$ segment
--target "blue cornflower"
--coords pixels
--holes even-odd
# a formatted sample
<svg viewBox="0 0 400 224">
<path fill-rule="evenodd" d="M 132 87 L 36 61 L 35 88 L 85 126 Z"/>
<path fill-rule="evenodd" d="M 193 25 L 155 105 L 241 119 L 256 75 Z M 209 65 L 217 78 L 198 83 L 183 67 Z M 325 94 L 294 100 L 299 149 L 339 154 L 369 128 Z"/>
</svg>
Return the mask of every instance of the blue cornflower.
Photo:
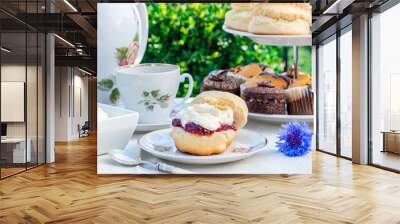
<svg viewBox="0 0 400 224">
<path fill-rule="evenodd" d="M 301 156 L 307 154 L 311 150 L 312 136 L 313 134 L 308 127 L 307 123 L 299 123 L 297 121 L 291 122 L 282 126 L 283 129 L 280 130 L 278 136 L 278 141 L 275 143 L 280 152 L 284 153 L 287 156 L 293 157 L 296 156 Z"/>
</svg>

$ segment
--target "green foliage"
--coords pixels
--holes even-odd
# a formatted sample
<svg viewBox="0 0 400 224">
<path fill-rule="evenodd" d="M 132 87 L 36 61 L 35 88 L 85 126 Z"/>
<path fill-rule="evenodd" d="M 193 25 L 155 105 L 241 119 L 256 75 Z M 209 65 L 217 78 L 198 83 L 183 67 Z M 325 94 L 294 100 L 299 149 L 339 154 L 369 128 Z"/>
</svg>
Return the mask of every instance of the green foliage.
<svg viewBox="0 0 400 224">
<path fill-rule="evenodd" d="M 255 62 L 261 62 L 273 67 L 276 72 L 282 72 L 285 64 L 284 57 L 286 50 L 286 55 L 290 54 L 290 48 L 261 45 L 253 43 L 250 39 L 242 37 L 234 36 L 221 30 L 224 22 L 224 15 L 230 8 L 229 4 L 213 3 L 206 4 L 202 3 L 183 4 L 175 3 L 149 3 L 147 7 L 149 15 L 149 35 L 147 49 L 142 63 L 165 63 L 176 64 L 181 68 L 181 72 L 189 72 L 193 77 L 195 82 L 193 93 L 196 96 L 199 92 L 203 78 L 209 74 L 212 70 L 219 69 L 226 69 Z M 300 55 L 309 55 L 304 57 L 300 57 L 300 65 L 302 70 L 310 73 L 311 67 L 311 48 L 307 47 L 300 50 Z M 183 96 L 188 86 L 186 83 L 178 92 L 178 96 Z"/>
<path fill-rule="evenodd" d="M 311 73 L 311 47 L 299 47 L 298 50 L 299 66 L 304 72 Z M 293 64 L 293 48 L 290 48 L 288 52 L 288 64 L 291 65 Z"/>
</svg>

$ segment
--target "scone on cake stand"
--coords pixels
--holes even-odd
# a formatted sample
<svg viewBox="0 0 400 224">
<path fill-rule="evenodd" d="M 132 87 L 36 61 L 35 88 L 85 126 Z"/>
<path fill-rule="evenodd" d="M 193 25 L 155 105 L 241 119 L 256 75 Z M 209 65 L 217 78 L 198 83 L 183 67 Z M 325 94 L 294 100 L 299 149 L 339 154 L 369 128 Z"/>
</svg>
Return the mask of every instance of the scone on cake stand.
<svg viewBox="0 0 400 224">
<path fill-rule="evenodd" d="M 311 27 L 311 6 L 307 3 L 231 3 L 232 10 L 231 10 L 225 14 L 225 22 L 223 26 L 223 30 L 234 35 L 243 36 L 248 37 L 256 43 L 278 46 L 312 46 Z"/>
</svg>

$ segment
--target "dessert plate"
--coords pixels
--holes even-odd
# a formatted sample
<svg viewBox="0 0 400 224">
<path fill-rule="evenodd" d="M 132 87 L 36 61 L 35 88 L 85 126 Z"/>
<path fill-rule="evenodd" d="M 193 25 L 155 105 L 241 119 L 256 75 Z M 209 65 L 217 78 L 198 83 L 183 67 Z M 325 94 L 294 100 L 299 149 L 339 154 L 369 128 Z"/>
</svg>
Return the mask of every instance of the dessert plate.
<svg viewBox="0 0 400 224">
<path fill-rule="evenodd" d="M 271 122 L 276 123 L 286 123 L 292 121 L 304 122 L 309 123 L 313 123 L 314 119 L 314 116 L 312 115 L 277 115 L 265 114 L 253 113 L 249 113 L 248 116 L 250 119 L 254 120 Z"/>
<path fill-rule="evenodd" d="M 205 156 L 197 156 L 181 152 L 176 148 L 173 140 L 170 136 L 171 128 L 152 132 L 145 135 L 138 141 L 140 148 L 158 158 L 180 163 L 191 164 L 217 164 L 231 162 L 245 159 L 266 149 L 267 139 L 263 136 L 255 132 L 244 129 L 239 130 L 231 145 L 226 149 L 224 153 L 215 155 Z"/>
<path fill-rule="evenodd" d="M 136 132 L 148 132 L 152 131 L 157 130 L 168 128 L 170 127 L 171 123 L 171 121 L 169 121 L 165 123 L 138 123 L 136 128 Z"/>
<path fill-rule="evenodd" d="M 311 46 L 312 44 L 312 36 L 310 35 L 260 35 L 231 29 L 223 25 L 223 30 L 234 35 L 243 36 L 250 38 L 252 40 L 256 43 L 262 44 L 266 44 L 278 46 Z"/>
</svg>

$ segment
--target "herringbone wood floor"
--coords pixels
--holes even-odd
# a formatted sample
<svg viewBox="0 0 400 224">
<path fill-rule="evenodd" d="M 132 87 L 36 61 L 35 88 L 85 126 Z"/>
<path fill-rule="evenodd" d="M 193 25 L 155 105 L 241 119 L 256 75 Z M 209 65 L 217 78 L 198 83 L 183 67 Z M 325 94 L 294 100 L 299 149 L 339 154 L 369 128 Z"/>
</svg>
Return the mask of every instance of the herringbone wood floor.
<svg viewBox="0 0 400 224">
<path fill-rule="evenodd" d="M 318 152 L 314 153 L 313 175 L 249 176 L 188 176 L 184 177 L 164 176 L 96 176 L 96 149 L 95 138 L 91 137 L 86 139 L 68 144 L 58 144 L 55 164 L 40 167 L 10 178 L 0 181 L 0 223 L 175 223 L 326 223 L 400 223 L 400 175 L 381 170 L 373 167 L 353 165 L 347 160 L 340 159 Z"/>
</svg>

